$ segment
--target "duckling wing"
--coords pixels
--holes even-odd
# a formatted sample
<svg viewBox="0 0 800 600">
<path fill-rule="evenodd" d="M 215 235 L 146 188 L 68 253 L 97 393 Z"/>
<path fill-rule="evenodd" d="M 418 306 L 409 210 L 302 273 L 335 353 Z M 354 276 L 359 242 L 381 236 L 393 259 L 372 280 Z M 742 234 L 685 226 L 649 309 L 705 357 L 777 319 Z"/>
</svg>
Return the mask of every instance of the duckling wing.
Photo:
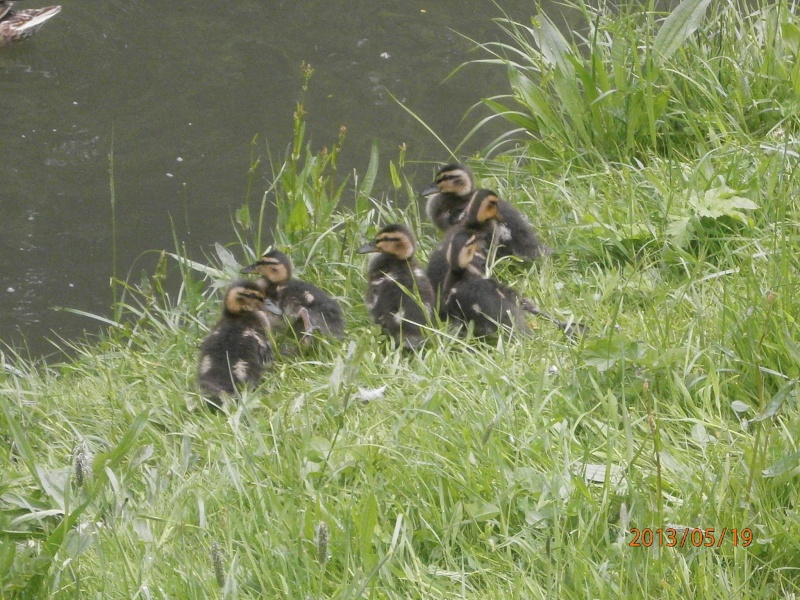
<svg viewBox="0 0 800 600">
<path fill-rule="evenodd" d="M 426 205 L 426 212 L 431 222 L 440 230 L 445 231 L 460 221 L 465 208 L 469 200 L 469 196 L 462 197 L 451 194 L 438 193 L 430 197 Z"/>
<path fill-rule="evenodd" d="M 394 264 L 392 268 L 382 272 L 371 271 L 366 298 L 366 303 L 374 322 L 380 325 L 384 333 L 393 337 L 398 343 L 408 348 L 416 348 L 424 341 L 420 324 L 426 323 L 433 304 L 433 291 L 425 274 L 419 266 L 402 261 Z M 422 300 L 423 305 L 418 304 L 417 293 Z"/>
<path fill-rule="evenodd" d="M 499 325 L 516 328 L 526 334 L 528 329 L 521 317 L 516 294 L 511 290 L 490 279 L 474 277 L 466 277 L 452 287 L 446 300 L 444 309 L 447 315 L 466 323 L 474 322 L 474 334 L 479 337 L 496 334 Z"/>
<path fill-rule="evenodd" d="M 443 287 L 449 271 L 449 266 L 446 255 L 447 249 L 445 244 L 440 244 L 430 255 L 426 271 L 429 282 L 433 290 L 436 306 L 441 306 L 443 293 Z"/>
<path fill-rule="evenodd" d="M 323 333 L 339 337 L 344 336 L 344 315 L 338 301 L 316 285 L 297 279 L 292 279 L 280 293 L 280 305 L 286 316 L 295 321 L 302 318 L 303 310 L 313 329 L 319 330 Z"/>
<path fill-rule="evenodd" d="M 502 221 L 495 226 L 495 236 L 498 247 L 498 256 L 515 256 L 524 260 L 533 260 L 551 255 L 554 251 L 550 247 L 543 243 L 529 222 L 526 216 L 508 202 L 502 201 L 499 205 L 499 210 Z"/>
</svg>

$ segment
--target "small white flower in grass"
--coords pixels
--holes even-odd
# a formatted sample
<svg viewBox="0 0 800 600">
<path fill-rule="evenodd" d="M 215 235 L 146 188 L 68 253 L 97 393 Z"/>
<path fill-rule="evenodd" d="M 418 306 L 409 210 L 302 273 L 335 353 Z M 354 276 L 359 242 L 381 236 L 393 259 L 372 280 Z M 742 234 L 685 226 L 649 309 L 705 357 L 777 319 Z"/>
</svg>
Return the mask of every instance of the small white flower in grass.
<svg viewBox="0 0 800 600">
<path fill-rule="evenodd" d="M 550 365 L 552 366 L 548 367 L 547 373 L 552 376 L 558 374 L 559 370 L 557 366 L 555 365 Z"/>
<path fill-rule="evenodd" d="M 388 386 L 384 385 L 383 386 L 376 388 L 371 389 L 359 387 L 357 393 L 357 397 L 362 403 L 366 403 L 382 398 L 387 387 Z"/>
</svg>

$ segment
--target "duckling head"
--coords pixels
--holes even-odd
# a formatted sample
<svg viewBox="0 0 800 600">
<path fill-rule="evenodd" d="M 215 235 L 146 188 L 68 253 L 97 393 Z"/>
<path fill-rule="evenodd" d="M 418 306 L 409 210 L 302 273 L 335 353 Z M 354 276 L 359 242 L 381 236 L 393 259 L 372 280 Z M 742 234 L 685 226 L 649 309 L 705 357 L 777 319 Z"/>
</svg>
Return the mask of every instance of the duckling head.
<svg viewBox="0 0 800 600">
<path fill-rule="evenodd" d="M 416 245 L 414 237 L 412 233 L 407 227 L 397 224 L 390 224 L 385 227 L 378 233 L 373 241 L 360 247 L 357 252 L 361 254 L 377 252 L 387 254 L 402 260 L 406 260 L 412 257 L 415 251 Z"/>
<path fill-rule="evenodd" d="M 224 309 L 225 313 L 231 315 L 239 315 L 249 312 L 263 312 L 264 308 L 265 296 L 264 292 L 256 282 L 248 280 L 240 280 L 233 283 L 228 289 L 225 296 Z"/>
<path fill-rule="evenodd" d="M 426 197 L 438 193 L 442 193 L 451 194 L 459 196 L 468 196 L 475 188 L 474 179 L 471 170 L 466 166 L 462 164 L 448 164 L 438 171 L 432 184 L 420 192 L 420 196 Z"/>
<path fill-rule="evenodd" d="M 244 274 L 257 273 L 272 283 L 277 284 L 285 283 L 291 278 L 292 272 L 292 265 L 288 256 L 282 252 L 276 249 L 268 249 L 257 262 L 245 267 L 241 269 L 240 273 Z"/>
<path fill-rule="evenodd" d="M 452 237 L 447 250 L 447 260 L 452 271 L 464 271 L 469 267 L 477 251 L 480 237 L 480 235 L 461 230 Z"/>
<path fill-rule="evenodd" d="M 478 227 L 492 220 L 501 222 L 502 218 L 499 211 L 499 204 L 500 200 L 495 192 L 484 189 L 480 189 L 475 192 L 472 197 L 464 212 L 463 222 L 468 227 Z"/>
</svg>

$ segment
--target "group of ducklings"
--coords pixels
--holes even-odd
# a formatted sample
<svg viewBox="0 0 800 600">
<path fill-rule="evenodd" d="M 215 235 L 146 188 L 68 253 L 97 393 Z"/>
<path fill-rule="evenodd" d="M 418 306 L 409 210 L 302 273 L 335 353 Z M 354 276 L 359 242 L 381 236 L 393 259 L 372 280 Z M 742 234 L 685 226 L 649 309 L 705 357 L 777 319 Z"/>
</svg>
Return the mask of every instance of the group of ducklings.
<svg viewBox="0 0 800 600">
<path fill-rule="evenodd" d="M 525 318 L 526 313 L 545 317 L 572 336 L 583 326 L 556 320 L 506 285 L 486 274 L 488 256 L 513 256 L 525 262 L 551 255 L 553 250 L 544 244 L 523 214 L 491 190 L 477 189 L 469 167 L 452 163 L 439 170 L 432 185 L 419 194 L 428 198 L 425 211 L 433 224 L 445 233 L 442 241 L 431 254 L 426 272 L 415 259 L 416 239 L 408 227 L 393 223 L 382 228 L 372 241 L 357 249 L 360 254 L 375 253 L 368 266 L 365 302 L 371 318 L 400 347 L 414 351 L 425 341 L 424 330 L 436 310 L 440 319 L 457 321 L 479 338 L 496 334 L 501 327 L 509 327 L 524 335 L 531 332 Z M 198 375 L 201 392 L 212 407 L 221 407 L 222 397 L 235 395 L 237 388 L 257 382 L 274 357 L 269 335 L 280 314 L 303 345 L 310 343 L 316 333 L 337 338 L 344 337 L 345 321 L 339 302 L 317 286 L 293 277 L 290 257 L 276 249 L 269 249 L 257 262 L 242 269 L 241 274 L 258 274 L 257 280 L 242 279 L 233 283 L 226 292 L 222 316 L 201 344 Z"/>
</svg>

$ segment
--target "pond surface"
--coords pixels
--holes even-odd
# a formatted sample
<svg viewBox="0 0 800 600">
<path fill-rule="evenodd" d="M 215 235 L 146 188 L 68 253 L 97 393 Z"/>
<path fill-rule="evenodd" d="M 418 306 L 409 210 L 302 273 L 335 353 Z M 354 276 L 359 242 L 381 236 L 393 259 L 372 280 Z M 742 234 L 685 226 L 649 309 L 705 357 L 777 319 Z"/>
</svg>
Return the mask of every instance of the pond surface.
<svg viewBox="0 0 800 600">
<path fill-rule="evenodd" d="M 292 116 L 301 88 L 301 61 L 314 67 L 307 104 L 309 137 L 316 149 L 332 142 L 343 124 L 348 130 L 340 164 L 343 172 L 367 169 L 372 140 L 378 140 L 384 162 L 405 142 L 408 160 L 420 162 L 406 170 L 421 187 L 430 180 L 435 164 L 448 158 L 438 143 L 389 96 L 393 94 L 419 115 L 453 147 L 479 118 L 461 120 L 468 108 L 484 97 L 508 92 L 504 69 L 474 65 L 445 81 L 456 66 L 484 55 L 455 31 L 478 41 L 505 39 L 492 18 L 503 16 L 493 1 L 356 0 L 333 2 L 319 0 L 208 2 L 105 0 L 101 2 L 60 1 L 64 9 L 33 38 L 0 51 L 0 102 L 6 111 L 0 129 L 0 341 L 37 357 L 55 352 L 51 340 L 74 339 L 101 328 L 93 319 L 54 310 L 63 306 L 107 317 L 111 312 L 112 237 L 109 156 L 113 145 L 118 274 L 138 282 L 140 272 L 152 268 L 156 250 L 174 250 L 172 224 L 191 257 L 201 260 L 218 243 L 233 242 L 232 214 L 245 200 L 253 137 L 259 135 L 259 152 L 281 159 L 291 139 Z M 535 7 L 530 1 L 510 0 L 502 3 L 508 15 L 527 22 Z M 269 185 L 267 165 L 256 178 L 255 197 Z M 45 6 L 47 1 L 30 0 L 24 7 Z"/>
</svg>

